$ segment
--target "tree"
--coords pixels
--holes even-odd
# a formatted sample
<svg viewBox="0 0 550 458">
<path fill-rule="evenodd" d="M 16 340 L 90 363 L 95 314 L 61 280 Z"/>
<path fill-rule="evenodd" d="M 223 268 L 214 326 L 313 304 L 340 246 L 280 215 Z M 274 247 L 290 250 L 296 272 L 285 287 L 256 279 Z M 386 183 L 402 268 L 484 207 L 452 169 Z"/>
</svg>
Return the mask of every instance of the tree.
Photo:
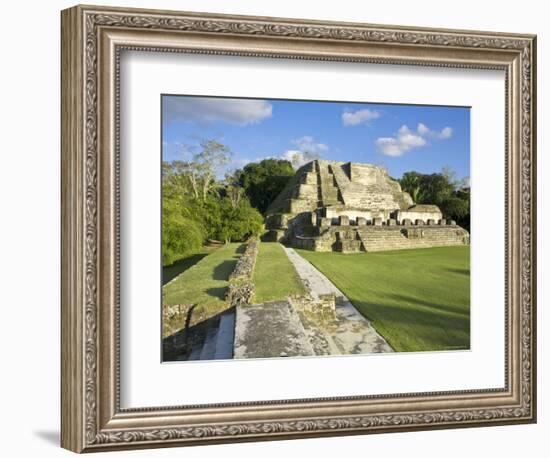
<svg viewBox="0 0 550 458">
<path fill-rule="evenodd" d="M 404 173 L 402 177 L 399 181 L 403 190 L 409 193 L 415 202 L 419 204 L 434 204 L 439 206 L 443 214 L 446 218 L 456 220 L 459 225 L 469 230 L 470 226 L 470 188 L 465 186 L 470 180 L 457 181 L 455 172 L 448 167 L 444 167 L 441 173 L 427 174 L 423 174 L 413 171 Z"/>
<path fill-rule="evenodd" d="M 200 144 L 200 151 L 191 155 L 190 159 L 186 161 L 176 161 L 178 167 L 189 182 L 194 196 L 204 201 L 209 193 L 216 184 L 215 178 L 229 161 L 232 154 L 230 149 L 226 146 L 214 140 L 203 140 Z"/>
<path fill-rule="evenodd" d="M 411 196 L 414 202 L 420 202 L 421 198 L 420 191 L 421 193 L 421 182 L 423 175 L 414 171 L 404 173 L 402 177 L 399 181 L 403 191 L 408 192 Z"/>
<path fill-rule="evenodd" d="M 222 218 L 219 230 L 219 238 L 225 242 L 238 241 L 244 241 L 250 237 L 260 235 L 263 230 L 263 217 L 256 209 L 252 207 L 247 199 L 241 200 L 238 205 L 234 206 L 231 202 L 229 198 L 225 198 L 220 201 Z"/>
<path fill-rule="evenodd" d="M 276 198 L 286 185 L 295 172 L 290 162 L 286 160 L 276 159 L 265 159 L 258 163 L 250 163 L 237 173 L 239 183 L 242 187 L 252 206 L 259 210 L 262 214 L 266 211 L 271 202 Z"/>
<path fill-rule="evenodd" d="M 194 253 L 200 249 L 203 243 L 203 239 L 204 235 L 200 226 L 195 220 L 186 217 L 183 210 L 176 199 L 166 198 L 163 202 L 162 233 L 162 255 L 163 265 L 167 265 L 171 264 L 177 260 Z"/>
<path fill-rule="evenodd" d="M 449 181 L 447 177 L 441 173 L 435 173 L 428 175 L 423 175 L 420 184 L 421 189 L 420 194 L 422 201 L 418 203 L 430 203 L 440 205 L 454 193 L 454 185 Z"/>
</svg>

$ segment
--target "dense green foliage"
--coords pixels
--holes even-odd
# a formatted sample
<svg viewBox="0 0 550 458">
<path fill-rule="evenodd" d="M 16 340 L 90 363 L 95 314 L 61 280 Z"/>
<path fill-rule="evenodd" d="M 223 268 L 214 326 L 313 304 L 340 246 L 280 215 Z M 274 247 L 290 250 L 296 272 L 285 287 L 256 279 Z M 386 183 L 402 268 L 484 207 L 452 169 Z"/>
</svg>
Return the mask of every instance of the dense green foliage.
<svg viewBox="0 0 550 458">
<path fill-rule="evenodd" d="M 414 201 L 419 204 L 434 204 L 439 206 L 443 214 L 446 218 L 456 220 L 459 225 L 469 230 L 470 226 L 470 187 L 458 182 L 454 179 L 454 175 L 450 170 L 446 169 L 441 173 L 427 174 L 423 174 L 413 171 L 404 173 L 402 177 L 399 181 L 403 190 L 409 193 Z"/>
<path fill-rule="evenodd" d="M 263 230 L 263 217 L 256 209 L 251 206 L 247 199 L 241 199 L 239 203 L 235 206 L 227 198 L 220 200 L 220 214 L 221 218 L 216 239 L 226 241 L 243 241 L 254 235 L 259 235 Z"/>
<path fill-rule="evenodd" d="M 278 243 L 264 243 L 260 243 L 260 248 L 254 271 L 253 280 L 255 287 L 254 303 L 259 303 L 277 300 L 282 300 L 290 296 L 297 295 L 301 295 L 305 293 L 305 289 L 294 267 L 283 250 L 283 247 Z"/>
<path fill-rule="evenodd" d="M 376 329 L 396 351 L 424 351 L 466 349 L 470 348 L 470 258 L 468 245 L 422 249 L 350 254 L 316 252 L 301 250 L 296 250 L 330 279 L 373 324 Z"/>
<path fill-rule="evenodd" d="M 203 229 L 196 220 L 184 216 L 185 213 L 177 199 L 163 199 L 162 236 L 162 247 L 163 265 L 168 265 L 181 258 L 196 252 L 201 248 L 204 238 L 204 233 Z"/>
<path fill-rule="evenodd" d="M 163 200 L 162 231 L 163 265 L 168 265 L 199 251 L 208 240 L 216 240 L 225 242 L 242 241 L 253 235 L 259 235 L 263 229 L 263 217 L 251 204 L 242 189 L 232 183 L 215 178 L 220 174 L 227 163 L 230 152 L 226 146 L 214 141 L 203 141 L 201 145 L 201 151 L 193 155 L 190 160 L 182 161 L 164 162 L 162 169 L 162 186 Z"/>
<path fill-rule="evenodd" d="M 295 172 L 290 162 L 286 160 L 274 159 L 265 159 L 260 162 L 247 164 L 242 170 L 238 172 L 238 182 L 242 187 L 252 206 L 257 208 L 263 215 L 271 202 L 278 196 Z"/>
</svg>

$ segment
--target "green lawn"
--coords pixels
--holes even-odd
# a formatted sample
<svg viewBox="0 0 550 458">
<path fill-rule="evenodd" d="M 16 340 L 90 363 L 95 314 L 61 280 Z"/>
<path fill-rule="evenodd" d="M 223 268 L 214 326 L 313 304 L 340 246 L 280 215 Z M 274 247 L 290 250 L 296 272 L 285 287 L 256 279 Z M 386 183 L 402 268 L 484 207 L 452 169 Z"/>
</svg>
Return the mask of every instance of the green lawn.
<svg viewBox="0 0 550 458">
<path fill-rule="evenodd" d="M 162 282 L 163 286 L 170 282 L 173 279 L 191 267 L 196 264 L 210 253 L 218 247 L 203 247 L 200 251 L 191 255 L 181 259 L 168 266 L 163 266 L 162 273 Z"/>
<path fill-rule="evenodd" d="M 163 287 L 163 304 L 167 305 L 180 304 L 196 304 L 194 314 L 197 320 L 206 318 L 228 307 L 225 297 L 229 276 L 233 270 L 242 250 L 242 243 L 232 243 L 215 250 L 179 275 L 171 282 Z"/>
<path fill-rule="evenodd" d="M 254 271 L 253 282 L 255 286 L 255 292 L 254 303 L 260 303 L 269 301 L 285 299 L 288 295 L 299 295 L 305 292 L 303 285 L 294 268 L 279 243 L 263 242 L 261 244 Z"/>
<path fill-rule="evenodd" d="M 350 254 L 313 252 L 304 250 L 296 250 L 331 280 L 373 324 L 377 330 L 396 351 L 411 351 L 469 349 L 470 343 L 470 252 L 468 246 L 458 246 L 422 249 Z"/>
</svg>

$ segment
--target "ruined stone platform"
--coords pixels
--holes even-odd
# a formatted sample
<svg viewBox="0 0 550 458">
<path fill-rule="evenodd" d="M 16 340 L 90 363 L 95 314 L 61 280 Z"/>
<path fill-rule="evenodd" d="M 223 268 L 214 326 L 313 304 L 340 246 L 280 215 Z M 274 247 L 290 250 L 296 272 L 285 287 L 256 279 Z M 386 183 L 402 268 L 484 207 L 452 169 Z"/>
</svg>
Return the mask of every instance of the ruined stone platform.
<svg viewBox="0 0 550 458">
<path fill-rule="evenodd" d="M 247 358 L 261 358 L 295 356 L 311 356 L 315 354 L 307 336 L 301 321 L 293 305 L 288 301 L 275 301 L 254 305 L 245 305 L 237 307 L 235 329 L 234 352 L 234 358 L 238 359 Z"/>
<path fill-rule="evenodd" d="M 469 233 L 451 220 L 447 220 L 436 205 L 415 204 L 410 195 L 402 190 L 398 182 L 390 178 L 383 168 L 368 164 L 315 160 L 301 167 L 267 210 L 266 227 L 269 231 L 265 241 L 278 241 L 288 246 L 319 251 L 336 251 L 347 253 L 469 244 Z"/>
<path fill-rule="evenodd" d="M 360 313 L 346 296 L 321 272 L 291 248 L 285 248 L 285 252 L 294 266 L 297 273 L 308 290 L 308 295 L 304 298 L 291 300 L 297 310 L 306 333 L 316 355 L 340 355 L 382 353 L 393 352 L 392 348 L 365 317 Z M 329 310 L 328 298 L 332 298 L 331 308 Z"/>
<path fill-rule="evenodd" d="M 235 358 L 254 358 L 318 356 L 364 354 L 393 352 L 392 348 L 365 317 L 358 311 L 344 294 L 324 275 L 292 249 L 285 248 L 286 253 L 296 270 L 308 292 L 305 296 L 255 305 L 244 305 L 236 307 L 235 337 L 233 354 Z"/>
</svg>

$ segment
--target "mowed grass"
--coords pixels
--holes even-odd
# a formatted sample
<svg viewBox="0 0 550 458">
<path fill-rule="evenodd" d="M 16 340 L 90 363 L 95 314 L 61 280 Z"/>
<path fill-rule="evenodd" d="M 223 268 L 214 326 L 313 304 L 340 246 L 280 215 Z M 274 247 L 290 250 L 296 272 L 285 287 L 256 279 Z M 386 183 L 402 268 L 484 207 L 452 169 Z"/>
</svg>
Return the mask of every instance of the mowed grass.
<svg viewBox="0 0 550 458">
<path fill-rule="evenodd" d="M 163 266 L 162 273 L 162 280 L 163 286 L 182 273 L 191 267 L 196 264 L 214 250 L 220 247 L 202 247 L 200 251 L 184 258 L 178 260 L 172 264 L 168 266 Z"/>
<path fill-rule="evenodd" d="M 255 287 L 255 293 L 254 302 L 259 303 L 276 300 L 281 300 L 292 295 L 299 295 L 304 294 L 305 289 L 292 264 L 289 260 L 282 247 L 279 243 L 269 242 L 261 243 L 254 271 L 253 280 Z"/>
<path fill-rule="evenodd" d="M 243 251 L 240 243 L 231 243 L 212 252 L 182 273 L 169 283 L 163 287 L 163 304 L 167 305 L 180 304 L 194 304 L 199 311 L 207 317 L 228 307 L 225 297 L 229 276 L 233 271 L 237 261 Z"/>
<path fill-rule="evenodd" d="M 296 250 L 330 279 L 373 324 L 376 329 L 396 351 L 424 351 L 470 349 L 470 252 L 468 246 L 456 246 L 421 249 L 351 254 L 313 252 L 304 250 Z"/>
</svg>

